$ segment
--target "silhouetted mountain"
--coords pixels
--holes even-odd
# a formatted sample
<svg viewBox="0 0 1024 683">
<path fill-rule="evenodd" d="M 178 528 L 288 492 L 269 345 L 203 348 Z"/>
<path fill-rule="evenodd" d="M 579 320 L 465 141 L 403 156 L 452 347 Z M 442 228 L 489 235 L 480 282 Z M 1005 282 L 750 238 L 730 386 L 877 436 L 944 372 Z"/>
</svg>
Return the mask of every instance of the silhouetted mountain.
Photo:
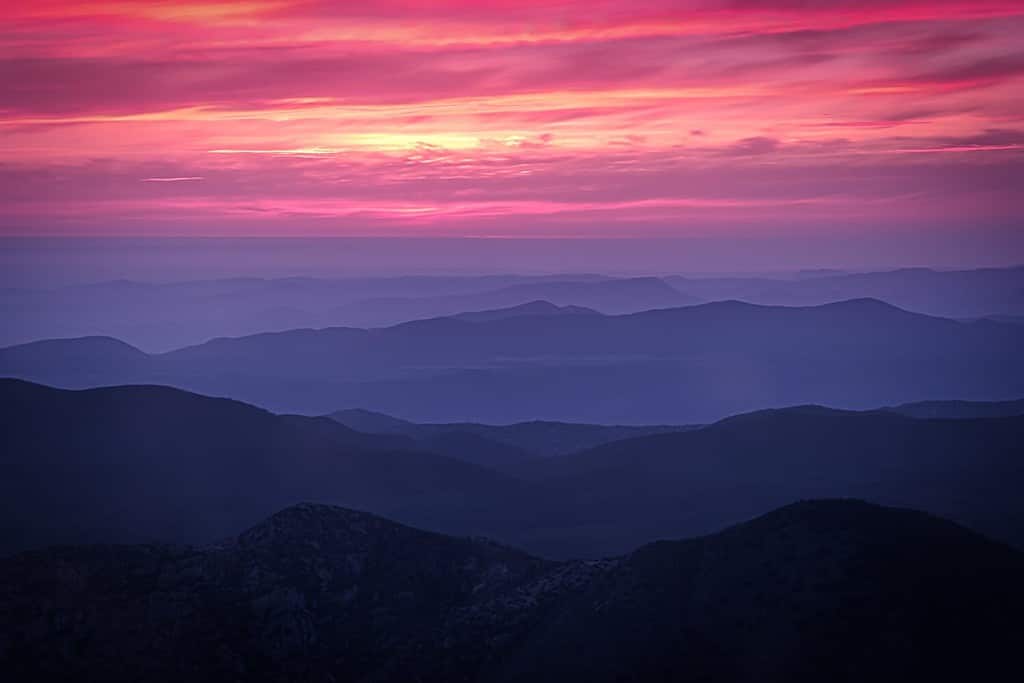
<svg viewBox="0 0 1024 683">
<path fill-rule="evenodd" d="M 494 299 L 506 297 L 517 298 L 525 294 L 537 294 L 535 298 L 549 301 L 559 305 L 575 304 L 605 313 L 617 313 L 634 312 L 654 308 L 674 307 L 696 303 L 698 299 L 681 293 L 659 278 L 651 277 L 614 279 L 592 282 L 580 282 L 568 281 L 548 283 L 524 283 L 510 286 L 493 294 Z"/>
<path fill-rule="evenodd" d="M 467 311 L 516 307 L 539 299 L 614 314 L 732 299 L 768 305 L 808 306 L 870 296 L 916 312 L 955 318 L 995 317 L 1010 321 L 1024 316 L 1024 267 L 962 271 L 936 271 L 922 268 L 866 273 L 809 272 L 771 277 L 707 277 L 623 278 L 571 273 L 556 275 L 422 276 L 325 279 L 298 277 L 273 279 L 243 278 L 156 284 L 123 280 L 51 289 L 0 288 L 0 346 L 44 339 L 110 335 L 151 352 L 161 352 L 223 336 L 240 336 L 307 327 L 347 326 L 376 327 L 424 318 L 454 315 Z"/>
<path fill-rule="evenodd" d="M 0 331 L 0 344 L 7 345 L 58 337 L 113 336 L 150 351 L 164 351 L 218 337 L 247 335 L 307 327 L 347 326 L 370 327 L 395 324 L 419 318 L 463 312 L 469 308 L 458 306 L 459 297 L 478 295 L 476 308 L 491 308 L 521 304 L 544 298 L 548 286 L 560 283 L 580 284 L 582 296 L 601 296 L 602 290 L 591 292 L 585 285 L 612 280 L 602 275 L 568 273 L 551 275 L 398 276 L 394 278 L 353 278 L 339 279 L 287 278 L 272 280 L 252 278 L 159 284 L 119 281 L 44 290 L 9 288 L 0 290 L 0 315 L 6 324 Z M 655 301 L 628 281 L 620 298 L 637 296 L 628 310 L 640 310 L 658 305 L 679 305 L 693 301 L 664 284 Z M 536 286 L 519 292 L 503 290 L 521 285 Z M 380 299 L 401 302 L 387 309 Z"/>
<path fill-rule="evenodd" d="M 501 533 L 500 517 L 532 496 L 521 484 L 484 469 L 415 448 L 412 441 L 400 436 L 378 436 L 355 432 L 327 418 L 280 416 L 234 401 L 204 397 L 164 387 L 132 386 L 67 392 L 13 380 L 0 380 L 0 407 L 5 423 L 0 490 L 0 552 L 55 543 L 160 541 L 165 542 L 204 542 L 226 535 L 283 506 L 307 499 L 367 508 L 431 527 L 466 533 Z M 516 522 L 521 529 L 529 514 Z"/>
<path fill-rule="evenodd" d="M 1024 506 L 1018 493 L 1024 482 L 1024 417 L 944 420 L 923 420 L 881 411 L 856 413 L 811 406 L 738 415 L 701 429 L 618 441 L 566 457 L 531 462 L 530 476 L 551 486 L 572 487 L 576 508 L 591 512 L 586 528 L 610 544 L 621 538 L 619 547 L 628 547 L 629 539 L 701 534 L 796 499 L 820 497 L 857 497 L 880 503 L 917 508 L 952 519 L 1024 549 Z"/>
<path fill-rule="evenodd" d="M 492 425 L 477 423 L 416 423 L 361 409 L 347 409 L 332 413 L 327 416 L 352 429 L 375 434 L 400 434 L 411 437 L 422 443 L 429 443 L 438 438 L 453 435 L 472 435 L 513 449 L 525 457 L 548 457 L 572 453 L 614 441 L 646 435 L 694 429 L 698 425 L 674 425 L 624 426 L 538 421 L 525 422 L 506 425 Z"/>
<path fill-rule="evenodd" d="M 884 409 L 911 417 L 952 419 L 994 417 L 1006 417 L 1024 415 L 1024 399 L 1010 401 L 983 402 L 977 401 L 926 401 L 904 404 Z"/>
<path fill-rule="evenodd" d="M 1024 642 L 1015 607 L 1024 605 L 1024 589 L 1019 585 L 1024 556 L 942 520 L 912 511 L 877 507 L 854 501 L 819 501 L 794 504 L 715 535 L 690 541 L 655 543 L 614 562 L 549 610 L 508 663 L 499 680 L 676 681 L 953 681 L 1000 676 Z"/>
<path fill-rule="evenodd" d="M 472 322 L 484 322 L 522 316 L 572 315 L 601 315 L 597 311 L 584 307 L 571 305 L 559 306 L 543 300 L 537 300 L 516 306 L 505 308 L 482 311 L 460 313 L 449 317 Z"/>
<path fill-rule="evenodd" d="M 108 337 L 81 337 L 83 338 L 45 340 L 0 350 L 4 363 L 14 367 L 20 367 L 29 375 L 44 374 L 52 370 L 49 362 L 59 359 L 64 366 L 77 369 L 79 376 L 94 376 L 100 381 L 111 374 L 144 372 L 151 357 L 137 349 L 119 340 Z"/>
<path fill-rule="evenodd" d="M 159 387 L 120 387 L 82 391 L 57 390 L 14 380 L 0 380 L 0 411 L 5 417 L 4 446 L 0 455 L 0 552 L 57 543 L 102 542 L 203 542 L 222 537 L 283 506 L 302 500 L 353 506 L 438 531 L 487 535 L 551 558 L 596 557 L 621 553 L 653 539 L 703 534 L 799 498 L 851 496 L 938 513 L 991 536 L 1024 547 L 1024 465 L 1019 444 L 1024 443 L 1024 417 L 994 419 L 920 420 L 886 412 L 849 413 L 810 406 L 744 415 L 702 428 L 617 441 L 570 456 L 537 458 L 488 437 L 507 428 L 485 426 L 482 435 L 462 430 L 419 437 L 361 434 L 326 418 L 277 416 L 245 404 Z M 553 434 L 573 436 L 572 428 L 594 429 L 587 425 L 553 425 Z M 538 439 L 550 425 L 525 425 L 524 434 Z"/>
<path fill-rule="evenodd" d="M 364 513 L 310 504 L 288 508 L 232 540 L 213 547 L 111 546 L 53 548 L 0 561 L 0 666 L 12 680 L 283 681 L 813 681 L 996 680 L 1015 669 L 1024 637 L 1018 622 L 1024 605 L 1024 556 L 940 519 L 910 511 L 876 507 L 853 501 L 820 501 L 792 505 L 718 534 L 693 540 L 651 544 L 620 558 L 599 562 L 550 563 L 482 540 L 459 539 L 418 531 Z"/>
<path fill-rule="evenodd" d="M 609 279 L 603 276 L 582 274 L 555 275 L 417 276 L 326 279 L 295 277 L 273 279 L 243 278 L 165 283 L 151 283 L 122 280 L 50 289 L 0 288 L 0 318 L 6 322 L 0 330 L 0 346 L 44 339 L 96 335 L 113 336 L 150 351 L 159 352 L 224 336 L 236 336 L 298 328 L 337 325 L 372 326 L 380 323 L 371 306 L 362 314 L 357 304 L 346 314 L 344 306 L 382 297 L 433 298 L 488 292 L 522 284 L 542 285 L 564 281 L 586 283 Z M 420 314 L 415 303 L 408 308 L 408 317 L 385 317 L 386 324 L 436 315 L 435 308 L 428 303 Z M 503 305 L 524 303 L 544 296 L 529 296 L 528 291 L 515 300 L 505 297 Z"/>
<path fill-rule="evenodd" d="M 74 340 L 0 349 L 0 374 L 69 387 L 133 383 L 156 383 L 245 400 L 279 412 L 323 414 L 346 404 L 424 422 L 470 421 L 504 423 L 542 419 L 607 424 L 682 424 L 706 422 L 743 411 L 810 402 L 860 410 L 950 395 L 971 400 L 1002 400 L 1024 396 L 1024 368 L 1019 351 L 1024 345 L 1024 327 L 987 321 L 967 323 L 909 313 L 875 300 L 862 299 L 810 308 L 769 307 L 727 302 L 617 316 L 591 315 L 522 316 L 477 322 L 448 318 L 421 320 L 383 329 L 327 328 L 227 338 L 110 367 L 109 359 Z"/>
<path fill-rule="evenodd" d="M 561 281 L 525 282 L 493 290 L 474 293 L 432 297 L 420 295 L 414 297 L 366 299 L 337 308 L 331 313 L 335 318 L 347 320 L 362 326 L 384 326 L 417 319 L 455 316 L 467 311 L 505 309 L 540 300 L 562 307 L 583 308 L 606 314 L 618 314 L 694 304 L 700 300 L 679 291 L 657 277 L 630 278 L 578 281 L 567 278 Z"/>
<path fill-rule="evenodd" d="M 518 474 L 520 467 L 534 458 L 563 455 L 620 439 L 686 429 L 694 427 L 655 426 L 643 427 L 594 425 L 537 421 L 507 425 L 488 425 L 476 423 L 416 423 L 361 409 L 347 409 L 326 416 L 350 428 L 369 433 L 384 435 L 392 434 L 410 437 L 419 448 L 501 471 Z"/>
<path fill-rule="evenodd" d="M 865 297 L 877 298 L 911 311 L 952 318 L 963 318 L 1002 315 L 1024 314 L 1024 267 L 951 271 L 940 271 L 923 268 L 907 268 L 890 271 L 858 273 L 820 274 L 814 277 L 780 278 L 749 277 L 707 278 L 669 277 L 665 280 L 679 291 L 704 300 L 738 299 L 752 303 L 793 306 L 807 306 Z"/>
</svg>

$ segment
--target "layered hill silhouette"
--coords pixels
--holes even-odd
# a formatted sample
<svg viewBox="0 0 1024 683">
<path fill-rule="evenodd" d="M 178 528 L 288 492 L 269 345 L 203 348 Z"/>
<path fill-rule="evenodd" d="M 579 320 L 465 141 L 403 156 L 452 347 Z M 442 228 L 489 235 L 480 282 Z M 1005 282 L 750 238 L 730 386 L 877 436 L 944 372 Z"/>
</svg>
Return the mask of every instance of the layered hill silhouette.
<svg viewBox="0 0 1024 683">
<path fill-rule="evenodd" d="M 593 309 L 580 306 L 570 305 L 559 306 L 544 300 L 535 300 L 520 305 L 503 308 L 479 311 L 473 311 L 454 314 L 450 317 L 471 322 L 484 322 L 522 316 L 569 315 L 599 315 L 600 313 Z"/>
<path fill-rule="evenodd" d="M 855 501 L 814 501 L 794 504 L 708 537 L 653 544 L 602 562 L 548 562 L 490 542 L 425 533 L 362 512 L 311 504 L 289 507 L 229 541 L 203 548 L 148 545 L 59 547 L 0 561 L 0 667 L 15 680 L 282 681 L 650 681 L 991 680 L 1015 669 L 1024 638 L 1018 619 L 1024 605 L 1024 555 L 948 522 L 913 511 L 878 507 Z"/>
<path fill-rule="evenodd" d="M 476 293 L 433 297 L 378 298 L 365 300 L 336 309 L 333 314 L 341 319 L 358 320 L 362 326 L 384 326 L 422 318 L 456 316 L 465 311 L 517 308 L 522 304 L 539 300 L 564 308 L 573 309 L 584 308 L 607 314 L 620 314 L 696 304 L 702 300 L 679 291 L 659 277 L 638 277 L 580 281 L 568 279 L 562 281 L 524 282 L 493 290 Z"/>
<path fill-rule="evenodd" d="M 771 276 L 679 276 L 631 278 L 572 273 L 549 275 L 423 276 L 343 278 L 248 278 L 160 283 L 121 280 L 56 288 L 0 288 L 0 317 L 7 323 L 0 331 L 0 347 L 55 337 L 111 336 L 150 352 L 162 352 L 224 336 L 237 336 L 299 328 L 337 326 L 374 327 L 471 311 L 517 307 L 539 299 L 563 306 L 579 306 L 614 314 L 732 299 L 765 305 L 810 306 L 869 296 L 915 312 L 952 318 L 995 318 L 1019 322 L 1024 312 L 1024 267 L 950 271 L 914 268 L 868 273 L 819 272 L 781 273 Z"/>
<path fill-rule="evenodd" d="M 577 506 L 595 510 L 589 528 L 607 540 L 707 533 L 706 520 L 736 521 L 795 499 L 818 497 L 859 497 L 881 503 L 919 508 L 955 520 L 1024 548 L 1024 507 L 1016 501 L 1014 491 L 1024 480 L 1024 417 L 940 420 L 911 418 L 885 412 L 849 412 L 809 406 L 744 414 L 696 430 L 623 440 L 560 458 L 531 463 L 525 476 L 554 485 L 572 486 Z"/>
<path fill-rule="evenodd" d="M 955 318 L 976 318 L 997 315 L 1021 315 L 1024 311 L 1024 266 L 1004 268 L 988 268 L 969 270 L 937 270 L 926 268 L 905 268 L 888 271 L 857 273 L 815 272 L 787 277 L 693 277 L 669 276 L 664 280 L 680 291 L 703 300 L 737 299 L 749 302 L 770 305 L 802 306 L 817 305 L 848 299 L 868 297 L 880 299 L 902 308 L 932 315 Z"/>
<path fill-rule="evenodd" d="M 279 416 L 239 402 L 205 397 L 164 387 L 134 386 L 66 392 L 15 380 L 0 380 L 0 409 L 6 421 L 0 483 L 0 552 L 57 543 L 106 542 L 206 542 L 225 536 L 282 507 L 304 500 L 343 503 L 462 533 L 496 532 L 501 520 L 477 523 L 482 510 L 508 511 L 528 498 L 522 484 L 486 469 L 424 451 L 404 437 L 370 435 L 354 431 L 326 418 Z"/>
<path fill-rule="evenodd" d="M 0 313 L 7 324 L 0 332 L 0 346 L 47 338 L 89 336 L 114 336 L 148 351 L 161 352 L 223 336 L 236 336 L 306 327 L 346 326 L 371 327 L 474 310 L 514 307 L 543 299 L 566 305 L 586 306 L 592 304 L 605 313 L 629 312 L 698 302 L 654 278 L 613 278 L 599 275 L 569 274 L 559 275 L 414 276 L 325 279 L 297 277 L 274 279 L 250 278 L 162 283 L 115 281 L 50 289 L 0 289 Z"/>
<path fill-rule="evenodd" d="M 650 435 L 694 430 L 707 425 L 609 425 L 539 421 L 499 425 L 463 422 L 447 423 L 418 423 L 363 409 L 343 409 L 326 416 L 354 430 L 372 434 L 387 434 L 408 436 L 423 446 L 446 439 L 454 444 L 460 439 L 465 439 L 466 445 L 475 444 L 482 450 L 480 456 L 469 448 L 462 449 L 468 459 L 490 458 L 489 451 L 506 456 L 496 458 L 492 464 L 500 462 L 502 466 L 522 464 L 532 457 L 548 457 L 569 454 L 593 448 L 615 441 Z M 1024 399 L 1008 401 L 923 401 L 887 407 L 882 410 L 914 418 L 961 419 L 1012 417 L 1024 415 Z"/>
<path fill-rule="evenodd" d="M 0 457 L 0 553 L 59 543 L 108 542 L 209 542 L 233 533 L 276 509 L 304 500 L 363 509 L 411 524 L 448 533 L 486 535 L 550 558 L 598 557 L 625 552 L 650 540 L 703 534 L 800 498 L 853 496 L 880 503 L 913 507 L 949 518 L 995 538 L 1024 547 L 1024 507 L 1019 492 L 1024 484 L 1024 417 L 943 420 L 912 418 L 884 411 L 855 413 L 808 407 L 741 415 L 699 429 L 619 440 L 571 455 L 537 457 L 480 467 L 479 442 L 437 440 L 427 444 L 403 434 L 372 435 L 351 430 L 330 419 L 277 415 L 235 401 L 205 397 L 163 387 L 135 386 L 76 391 L 58 390 L 16 380 L 1 380 L 0 409 L 5 417 L 4 448 Z"/>
<path fill-rule="evenodd" d="M 327 415 L 332 419 L 355 430 L 378 434 L 397 434 L 410 437 L 423 444 L 429 444 L 441 439 L 447 439 L 475 437 L 480 445 L 497 450 L 507 448 L 508 462 L 520 462 L 531 457 L 548 457 L 568 454 L 626 438 L 693 429 L 696 425 L 659 425 L 631 426 L 535 421 L 501 425 L 462 422 L 450 423 L 417 423 L 362 409 L 345 409 Z"/>
<path fill-rule="evenodd" d="M 991 321 L 961 322 L 911 313 L 867 298 L 808 308 L 769 307 L 727 302 L 622 315 L 516 315 L 478 320 L 436 318 L 376 329 L 338 328 L 300 330 L 221 339 L 159 355 L 147 355 L 112 339 L 92 338 L 39 342 L 0 350 L 0 374 L 72 388 L 110 384 L 155 383 L 239 399 L 279 412 L 324 414 L 349 405 L 417 421 L 510 423 L 539 419 L 610 424 L 684 424 L 708 422 L 737 412 L 805 403 L 864 409 L 947 396 L 975 400 L 1006 400 L 1024 395 L 1024 367 L 1018 350 L 1024 346 L 1024 327 Z"/>
</svg>

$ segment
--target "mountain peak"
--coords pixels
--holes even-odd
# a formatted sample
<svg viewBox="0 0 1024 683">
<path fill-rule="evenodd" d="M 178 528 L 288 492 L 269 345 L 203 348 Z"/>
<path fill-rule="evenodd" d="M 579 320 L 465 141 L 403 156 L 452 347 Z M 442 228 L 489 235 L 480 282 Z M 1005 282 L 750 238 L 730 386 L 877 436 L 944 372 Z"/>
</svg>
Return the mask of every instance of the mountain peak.
<svg viewBox="0 0 1024 683">
<path fill-rule="evenodd" d="M 816 404 L 804 404 L 774 408 L 767 408 L 729 416 L 712 424 L 717 425 L 726 425 L 741 424 L 766 420 L 773 420 L 806 417 L 839 417 L 859 415 L 859 412 L 834 408 Z"/>
<path fill-rule="evenodd" d="M 836 309 L 870 311 L 885 311 L 905 313 L 909 312 L 885 301 L 872 297 L 859 297 L 821 305 L 820 308 L 827 309 Z"/>
<path fill-rule="evenodd" d="M 531 301 L 515 306 L 503 310 L 513 311 L 546 312 L 558 311 L 560 307 L 546 300 L 540 299 Z"/>
<path fill-rule="evenodd" d="M 486 322 L 519 317 L 538 316 L 573 315 L 601 315 L 598 311 L 581 306 L 571 305 L 560 306 L 543 299 L 535 300 L 509 307 L 460 313 L 449 317 L 458 320 L 472 322 Z"/>
<path fill-rule="evenodd" d="M 115 337 L 100 335 L 89 336 L 47 339 L 11 346 L 0 350 L 6 352 L 10 352 L 18 350 L 38 349 L 55 350 L 64 347 L 79 352 L 85 351 L 92 353 L 98 352 L 115 353 L 136 356 L 146 356 L 143 351 Z"/>
<path fill-rule="evenodd" d="M 283 509 L 239 535 L 238 542 L 244 546 L 266 546 L 280 543 L 313 542 L 351 542 L 353 537 L 366 536 L 373 530 L 378 530 L 383 527 L 405 528 L 399 524 L 371 514 L 331 505 L 307 502 L 302 502 Z"/>
<path fill-rule="evenodd" d="M 493 543 L 426 532 L 342 508 L 304 503 L 288 507 L 229 544 L 183 551 L 146 545 L 54 548 L 0 563 L 0 629 L 20 636 L 0 653 L 0 663 L 24 680 L 66 680 L 66 673 L 87 670 L 97 679 L 178 681 L 186 677 L 228 681 L 255 670 L 263 680 L 494 681 L 747 680 L 750 672 L 770 671 L 774 680 L 852 679 L 893 680 L 909 671 L 926 680 L 989 679 L 1015 665 L 1021 641 L 1017 621 L 1024 599 L 1019 579 L 1024 561 L 1018 552 L 932 516 L 850 500 L 809 500 L 790 505 L 716 533 L 685 541 L 659 541 L 612 560 L 551 563 Z M 67 648 L 67 623 L 71 618 L 82 647 Z"/>
</svg>

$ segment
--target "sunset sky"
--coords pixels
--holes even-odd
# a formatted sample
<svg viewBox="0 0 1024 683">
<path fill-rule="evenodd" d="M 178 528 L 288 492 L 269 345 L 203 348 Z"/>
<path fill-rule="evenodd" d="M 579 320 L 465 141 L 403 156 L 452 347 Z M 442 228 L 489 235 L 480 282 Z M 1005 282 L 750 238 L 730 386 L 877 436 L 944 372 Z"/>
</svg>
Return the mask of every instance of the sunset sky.
<svg viewBox="0 0 1024 683">
<path fill-rule="evenodd" d="M 800 2 L 795 0 L 673 1 L 364 0 L 360 2 L 35 0 L 4 3 L 0 13 L 0 233 L 8 235 L 373 235 L 666 237 L 812 231 L 1016 230 L 1024 216 L 1024 1 Z"/>
</svg>

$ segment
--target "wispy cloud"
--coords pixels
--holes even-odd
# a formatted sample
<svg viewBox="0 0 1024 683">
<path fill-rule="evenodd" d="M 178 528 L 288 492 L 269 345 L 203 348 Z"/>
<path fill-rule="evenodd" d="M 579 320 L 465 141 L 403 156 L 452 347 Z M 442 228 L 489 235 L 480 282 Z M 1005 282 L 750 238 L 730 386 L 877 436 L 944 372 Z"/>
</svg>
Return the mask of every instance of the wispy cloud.
<svg viewBox="0 0 1024 683">
<path fill-rule="evenodd" d="M 138 219 L 177 222 L 183 231 L 220 225 L 244 232 L 245 220 L 261 220 L 264 231 L 383 231 L 400 222 L 437 234 L 450 222 L 473 222 L 474 235 L 495 232 L 630 229 L 655 232 L 687 231 L 694 215 L 722 226 L 768 211 L 780 222 L 818 220 L 817 210 L 858 217 L 868 230 L 884 216 L 972 216 L 982 207 L 1007 220 L 1024 218 L 1024 201 L 1002 174 L 1024 169 L 1024 6 L 1017 0 L 882 0 L 811 3 L 788 0 L 625 0 L 482 2 L 475 0 L 372 0 L 363 3 L 269 0 L 187 0 L 173 4 L 42 0 L 0 8 L 0 133 L 5 138 L 0 230 L 22 229 L 26 212 L 38 212 L 39 224 L 76 219 L 101 226 Z"/>
</svg>

